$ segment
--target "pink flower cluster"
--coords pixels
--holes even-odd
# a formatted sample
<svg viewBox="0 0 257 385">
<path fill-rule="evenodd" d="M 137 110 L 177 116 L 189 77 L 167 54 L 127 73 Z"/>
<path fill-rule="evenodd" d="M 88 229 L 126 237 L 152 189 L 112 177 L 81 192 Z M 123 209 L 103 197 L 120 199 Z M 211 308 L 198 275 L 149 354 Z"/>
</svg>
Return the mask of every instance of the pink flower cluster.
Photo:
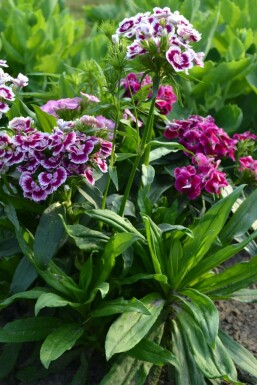
<svg viewBox="0 0 257 385">
<path fill-rule="evenodd" d="M 173 122 L 169 122 L 164 132 L 164 136 L 168 139 L 172 139 L 177 138 L 179 142 L 189 151 L 195 154 L 200 153 L 219 159 L 223 157 L 229 157 L 233 160 L 235 160 L 235 148 L 236 140 L 232 139 L 223 129 L 218 127 L 211 116 L 203 117 L 196 115 L 191 115 L 188 119 L 182 120 L 174 120 Z"/>
<path fill-rule="evenodd" d="M 221 188 L 228 185 L 226 178 L 226 174 L 218 170 L 218 166 L 221 161 L 215 161 L 214 158 L 206 157 L 203 153 L 198 153 L 193 156 L 192 161 L 193 165 L 186 166 L 179 168 L 175 168 L 174 172 L 175 182 L 175 187 L 178 191 L 182 193 L 186 193 L 188 198 L 192 200 L 196 199 L 201 193 L 203 189 L 209 193 L 220 194 Z"/>
<path fill-rule="evenodd" d="M 138 92 L 142 88 L 140 87 L 149 86 L 149 93 L 148 97 L 150 97 L 152 93 L 151 88 L 152 90 L 152 80 L 149 75 L 145 76 L 141 82 L 142 74 L 129 73 L 126 78 L 121 79 L 121 85 L 126 89 L 124 96 L 126 97 L 130 97 Z M 158 91 L 155 105 L 161 114 L 167 115 L 171 112 L 173 105 L 177 100 L 176 94 L 174 92 L 172 86 L 168 85 L 161 85 Z"/>
<path fill-rule="evenodd" d="M 47 113 L 57 118 L 62 116 L 60 114 L 62 115 L 62 111 L 69 110 L 81 111 L 80 110 L 80 105 L 82 101 L 82 98 L 76 97 L 74 98 L 68 98 L 56 100 L 49 100 L 46 104 L 41 106 L 41 109 Z"/>
<path fill-rule="evenodd" d="M 76 175 L 83 175 L 90 184 L 94 184 L 93 169 L 96 168 L 103 172 L 107 172 L 106 158 L 110 155 L 112 148 L 112 143 L 99 137 L 92 136 L 88 136 L 84 133 L 76 130 L 76 122 L 66 122 L 62 120 L 58 121 L 58 127 L 55 127 L 51 133 L 41 132 L 34 128 L 32 119 L 29 117 L 26 118 L 21 117 L 12 119 L 9 123 L 8 133 L 0 133 L 0 174 L 5 174 L 13 165 L 20 174 L 19 184 L 22 187 L 24 196 L 37 202 L 44 200 L 66 182 L 67 178 Z M 84 124 L 80 120 L 79 125 Z M 10 131 L 14 135 L 8 135 Z"/>
<path fill-rule="evenodd" d="M 190 43 L 197 42 L 201 39 L 201 34 L 195 30 L 188 20 L 177 11 L 173 12 L 167 7 L 161 8 L 155 7 L 152 12 L 140 13 L 130 18 L 126 18 L 120 23 L 115 35 L 113 35 L 113 41 L 118 43 L 120 35 L 129 39 L 134 38 L 132 44 L 127 47 L 127 59 L 133 59 L 139 55 L 143 55 L 150 52 L 150 47 L 153 43 L 157 48 L 158 54 L 164 54 L 167 60 L 176 72 L 181 71 L 187 72 L 194 65 L 203 66 L 203 61 L 204 53 L 200 52 L 196 53 L 192 48 Z M 164 40 L 165 40 L 164 51 L 161 52 Z"/>
<path fill-rule="evenodd" d="M 1 68 L 2 67 L 8 67 L 8 66 L 5 60 L 0 60 L 0 119 L 1 118 L 3 114 L 7 112 L 10 108 L 9 103 L 15 100 L 15 94 L 13 90 L 14 88 L 27 86 L 28 82 L 28 78 L 20 73 L 18 74 L 17 78 L 13 78 Z"/>
<path fill-rule="evenodd" d="M 192 157 L 192 165 L 174 169 L 175 187 L 179 192 L 186 193 L 189 199 L 195 199 L 200 195 L 202 190 L 211 193 L 220 194 L 221 188 L 227 186 L 226 174 L 218 170 L 219 165 L 222 157 L 229 157 L 235 161 L 235 150 L 236 140 L 230 138 L 225 131 L 217 126 L 211 116 L 204 117 L 193 115 L 184 120 L 177 120 L 168 123 L 164 132 L 164 136 L 168 139 L 177 139 L 190 153 L 184 152 L 188 157 Z"/>
<path fill-rule="evenodd" d="M 257 180 L 257 160 L 253 159 L 252 156 L 244 156 L 246 157 L 241 157 L 239 160 L 240 167 L 238 169 L 239 172 L 245 173 L 247 174 L 252 178 L 256 180 Z"/>
<path fill-rule="evenodd" d="M 257 138 L 257 136 L 249 131 L 245 131 L 244 133 L 237 133 L 233 135 L 233 138 L 236 142 L 250 140 L 256 140 Z"/>
</svg>

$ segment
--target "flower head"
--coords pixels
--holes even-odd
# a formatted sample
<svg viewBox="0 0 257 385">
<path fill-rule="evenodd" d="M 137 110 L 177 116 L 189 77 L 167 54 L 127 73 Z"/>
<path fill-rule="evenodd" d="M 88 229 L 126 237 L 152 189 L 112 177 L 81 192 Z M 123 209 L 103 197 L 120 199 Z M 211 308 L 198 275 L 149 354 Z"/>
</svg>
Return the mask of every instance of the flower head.
<svg viewBox="0 0 257 385">
<path fill-rule="evenodd" d="M 151 48 L 153 44 L 157 49 L 158 54 L 161 54 L 171 65 L 175 72 L 183 71 L 187 72 L 194 65 L 203 66 L 203 52 L 196 52 L 191 48 L 191 43 L 197 42 L 201 39 L 201 35 L 190 23 L 186 18 L 177 11 L 173 12 L 167 7 L 161 8 L 155 7 L 152 13 L 148 12 L 143 14 L 138 14 L 132 17 L 124 19 L 119 25 L 113 38 L 114 42 L 118 43 L 119 37 L 123 37 L 134 40 L 127 48 L 127 59 L 133 59 L 139 55 L 150 54 L 151 58 L 153 55 Z M 165 44 L 161 43 L 165 40 Z"/>
</svg>

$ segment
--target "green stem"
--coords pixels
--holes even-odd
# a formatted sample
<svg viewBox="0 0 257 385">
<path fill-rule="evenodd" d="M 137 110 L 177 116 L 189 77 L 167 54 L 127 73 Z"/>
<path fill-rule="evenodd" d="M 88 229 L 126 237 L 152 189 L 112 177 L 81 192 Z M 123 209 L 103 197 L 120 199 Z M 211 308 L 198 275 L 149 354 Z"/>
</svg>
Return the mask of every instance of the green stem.
<svg viewBox="0 0 257 385">
<path fill-rule="evenodd" d="M 153 98 L 151 104 L 148 117 L 146 124 L 141 142 L 138 149 L 137 156 L 134 162 L 129 178 L 120 207 L 119 214 L 121 216 L 123 216 L 125 208 L 126 202 L 127 202 L 135 175 L 141 159 L 145 151 L 145 148 L 148 142 L 152 138 L 153 120 L 154 110 L 156 98 Z M 146 153 L 148 153 L 147 158 L 147 165 L 149 162 L 149 158 L 150 150 L 146 149 Z"/>
</svg>

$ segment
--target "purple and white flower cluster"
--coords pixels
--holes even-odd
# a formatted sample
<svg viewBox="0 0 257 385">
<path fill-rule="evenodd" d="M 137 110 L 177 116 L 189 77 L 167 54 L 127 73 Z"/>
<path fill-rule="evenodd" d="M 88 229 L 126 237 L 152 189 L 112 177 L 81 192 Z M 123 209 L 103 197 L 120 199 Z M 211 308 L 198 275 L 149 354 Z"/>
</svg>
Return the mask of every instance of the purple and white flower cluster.
<svg viewBox="0 0 257 385">
<path fill-rule="evenodd" d="M 62 120 L 57 121 L 58 126 L 54 128 L 51 133 L 38 131 L 34 126 L 33 121 L 30 117 L 21 117 L 12 119 L 9 123 L 8 133 L 0 133 L 0 174 L 4 174 L 13 166 L 20 175 L 19 183 L 23 190 L 24 197 L 28 198 L 37 202 L 44 200 L 66 182 L 67 178 L 76 175 L 84 176 L 90 184 L 94 184 L 93 172 L 94 168 L 98 169 L 102 172 L 107 172 L 107 167 L 106 158 L 110 155 L 112 148 L 112 143 L 102 138 L 94 136 L 89 136 L 81 132 L 76 129 L 76 122 L 66 122 Z M 82 117 L 78 124 L 83 124 Z"/>
<path fill-rule="evenodd" d="M 155 7 L 152 13 L 148 12 L 144 13 L 140 13 L 130 18 L 126 18 L 120 23 L 115 35 L 113 35 L 113 41 L 118 43 L 120 35 L 130 39 L 135 39 L 127 48 L 127 59 L 134 59 L 135 57 L 149 53 L 152 43 L 156 46 L 158 54 L 163 54 L 176 72 L 182 71 L 186 72 L 195 65 L 203 67 L 204 52 L 196 52 L 191 48 L 191 43 L 197 42 L 201 39 L 201 35 L 184 16 L 177 11 L 173 12 L 167 7 L 161 8 Z"/>
<path fill-rule="evenodd" d="M 214 158 L 208 157 L 201 153 L 196 153 L 192 158 L 192 165 L 181 167 L 177 167 L 174 171 L 175 183 L 175 187 L 178 191 L 182 193 L 186 193 L 188 198 L 192 200 L 196 199 L 201 194 L 202 190 L 204 190 L 209 193 L 220 194 L 221 188 L 228 185 L 226 178 L 226 174 L 218 170 L 218 168 L 220 161 L 215 161 Z"/>
<path fill-rule="evenodd" d="M 152 93 L 152 84 L 153 86 L 152 78 L 147 74 L 142 80 L 142 74 L 129 73 L 126 78 L 121 79 L 121 84 L 125 89 L 124 97 L 130 97 L 136 94 L 141 88 L 145 86 L 149 86 L 149 92 L 148 97 L 151 97 Z M 177 97 L 173 90 L 172 85 L 161 85 L 158 90 L 156 99 L 155 106 L 159 111 L 162 115 L 167 115 L 171 112 L 173 105 L 177 100 Z"/>
<path fill-rule="evenodd" d="M 14 101 L 15 99 L 15 94 L 14 92 L 15 88 L 27 86 L 28 84 L 28 78 L 20 73 L 18 74 L 17 78 L 14 78 L 4 71 L 2 67 L 8 67 L 8 66 L 5 60 L 0 60 L 0 118 L 1 118 L 3 114 L 7 112 L 10 108 L 9 103 Z"/>
<path fill-rule="evenodd" d="M 226 174 L 217 169 L 223 157 L 230 157 L 234 162 L 235 158 L 236 140 L 229 137 L 225 131 L 217 126 L 211 116 L 204 117 L 193 115 L 185 120 L 177 120 L 168 123 L 164 135 L 168 139 L 177 139 L 190 153 L 184 152 L 189 157 L 191 157 L 192 165 L 180 168 L 176 168 L 174 172 L 175 182 L 175 188 L 182 193 L 187 193 L 188 199 L 196 199 L 200 194 L 203 189 L 209 193 L 220 194 L 221 188 L 227 186 Z"/>
</svg>

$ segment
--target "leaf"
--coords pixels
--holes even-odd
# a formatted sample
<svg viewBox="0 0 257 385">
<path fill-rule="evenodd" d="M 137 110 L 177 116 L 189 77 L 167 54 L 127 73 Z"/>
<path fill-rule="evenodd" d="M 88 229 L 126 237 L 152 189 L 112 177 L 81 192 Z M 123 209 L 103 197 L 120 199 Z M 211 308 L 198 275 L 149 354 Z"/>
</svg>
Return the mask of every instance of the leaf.
<svg viewBox="0 0 257 385">
<path fill-rule="evenodd" d="M 38 298 L 36 303 L 35 306 L 35 315 L 37 316 L 40 310 L 46 307 L 54 307 L 52 308 L 59 307 L 63 307 L 68 305 L 75 308 L 79 306 L 80 306 L 80 304 L 65 300 L 65 299 L 58 295 L 53 293 L 42 293 Z"/>
<path fill-rule="evenodd" d="M 175 367 L 175 371 L 176 383 L 178 385 L 207 385 L 201 372 L 197 366 L 191 353 L 191 351 L 185 344 L 183 340 L 183 336 L 185 337 L 180 330 L 175 320 L 172 320 L 173 330 L 172 334 L 173 352 L 178 362 L 178 366 Z"/>
<path fill-rule="evenodd" d="M 220 329 L 219 334 L 220 338 L 236 365 L 248 373 L 252 375 L 257 378 L 257 361 L 255 357 L 246 349 L 245 348 L 226 333 Z"/>
<path fill-rule="evenodd" d="M 177 287 L 188 271 L 192 269 L 192 267 L 196 266 L 209 250 L 219 234 L 223 227 L 234 203 L 240 194 L 244 186 L 240 186 L 226 197 L 220 200 L 207 211 L 204 216 L 200 218 L 196 225 L 191 229 L 194 235 L 194 238 L 187 238 L 183 247 L 183 257 L 181 261 L 178 275 L 175 278 L 175 283 Z"/>
<path fill-rule="evenodd" d="M 120 232 L 127 232 L 132 233 L 137 235 L 143 240 L 144 240 L 144 236 L 126 219 L 111 211 L 106 209 L 104 210 L 100 210 L 95 209 L 97 210 L 89 210 L 87 211 L 87 215 L 108 225 Z"/>
<path fill-rule="evenodd" d="M 146 230 L 146 234 L 150 251 L 153 263 L 154 269 L 156 274 L 161 274 L 165 273 L 166 269 L 163 246 L 162 232 L 156 224 L 145 214 L 142 215 L 144 221 Z"/>
<path fill-rule="evenodd" d="M 150 362 L 155 365 L 162 366 L 166 364 L 171 364 L 172 366 L 179 367 L 179 365 L 175 355 L 168 350 L 164 348 L 158 344 L 145 338 L 143 338 L 135 347 L 128 352 L 129 355 L 142 361 Z"/>
<path fill-rule="evenodd" d="M 18 357 L 20 351 L 22 346 L 20 344 L 16 344 L 15 346 L 12 344 L 7 344 L 3 346 L 1 350 L 2 350 L 0 357 L 0 379 L 3 379 L 7 377 L 9 373 L 13 370 L 16 364 Z"/>
<path fill-rule="evenodd" d="M 39 107 L 36 105 L 32 104 L 32 106 L 36 114 L 36 115 L 38 126 L 43 132 L 46 132 L 51 133 L 56 125 L 56 119 L 54 116 L 50 115 L 44 111 Z"/>
<path fill-rule="evenodd" d="M 13 256 L 13 255 L 21 253 L 21 250 L 17 241 L 16 238 L 12 237 L 7 237 L 9 238 L 1 239 L 0 242 L 0 258 L 2 257 L 6 257 Z"/>
<path fill-rule="evenodd" d="M 187 289 L 182 291 L 182 294 L 188 297 L 191 301 L 186 301 L 181 298 L 179 299 L 183 300 L 183 308 L 192 315 L 195 321 L 196 321 L 203 333 L 205 340 L 210 346 L 215 347 L 216 338 L 218 334 L 219 322 L 219 315 L 218 311 L 216 307 L 209 297 L 203 294 L 196 290 L 192 289 Z"/>
<path fill-rule="evenodd" d="M 98 284 L 107 280 L 111 272 L 115 265 L 115 261 L 116 257 L 120 255 L 127 249 L 135 242 L 142 238 L 137 235 L 132 233 L 125 232 L 123 233 L 118 233 L 113 236 L 109 240 L 106 245 L 101 259 L 102 261 L 102 266 L 99 266 L 99 273 L 97 274 L 97 278 L 96 282 Z"/>
<path fill-rule="evenodd" d="M 197 289 L 203 292 L 207 292 L 209 296 L 216 298 L 220 298 L 229 296 L 240 289 L 247 287 L 252 284 L 256 282 L 257 278 L 257 255 L 247 262 L 239 263 L 233 266 L 214 276 L 207 278 L 202 282 L 196 285 Z"/>
<path fill-rule="evenodd" d="M 240 290 L 235 292 L 231 295 L 231 299 L 235 299 L 234 300 L 246 303 L 256 303 L 257 301 L 257 289 L 242 289 Z"/>
<path fill-rule="evenodd" d="M 83 335 L 84 329 L 76 323 L 68 323 L 70 324 L 65 324 L 60 327 L 47 336 L 41 347 L 40 352 L 40 359 L 45 368 L 48 369 L 50 363 L 58 358 L 66 351 L 71 349 L 75 345 L 77 340 Z"/>
<path fill-rule="evenodd" d="M 138 313 L 133 312 L 127 313 L 122 314 L 110 327 L 106 337 L 105 347 L 106 355 L 108 361 L 114 354 L 127 351 L 131 349 L 140 342 L 142 338 L 146 335 L 155 322 L 161 311 L 163 307 L 165 302 L 159 294 L 153 294 L 155 293 L 147 295 L 140 301 L 144 304 L 151 314 L 152 315 L 146 315 Z"/>
<path fill-rule="evenodd" d="M 235 383 L 235 384 L 243 385 L 237 381 L 237 373 L 232 361 L 222 344 L 217 336 L 215 349 L 213 349 L 209 346 L 207 344 L 201 330 L 190 315 L 184 312 L 180 312 L 177 316 L 180 326 L 181 333 L 185 336 L 186 343 L 192 352 L 195 362 L 203 374 L 208 378 L 222 378 Z"/>
<path fill-rule="evenodd" d="M 107 374 L 102 380 L 99 385 L 132 385 L 130 384 L 137 385 L 144 385 L 148 374 L 153 364 L 146 362 L 141 361 L 123 354 L 117 360 L 112 366 L 110 370 Z"/>
<path fill-rule="evenodd" d="M 257 197 L 257 190 L 254 190 L 252 194 L 242 201 L 238 208 L 231 218 L 226 224 L 223 229 L 220 235 L 220 239 L 223 244 L 228 244 L 235 238 L 246 233 L 250 228 L 252 224 L 256 221 L 257 215 L 256 201 Z"/>
<path fill-rule="evenodd" d="M 201 280 L 201 276 L 212 269 L 218 266 L 244 249 L 252 240 L 256 238 L 257 234 L 257 230 L 254 232 L 243 241 L 237 244 L 233 244 L 222 248 L 213 254 L 211 253 L 206 257 L 196 266 L 190 271 L 182 282 L 180 286 L 185 286 L 190 282 L 194 280 Z"/>
<path fill-rule="evenodd" d="M 84 251 L 89 251 L 103 250 L 105 245 L 109 239 L 109 237 L 102 232 L 97 231 L 89 228 L 85 226 L 78 224 L 70 225 L 66 225 L 62 217 L 63 224 L 67 233 L 69 237 L 73 238 L 78 248 Z"/>
<path fill-rule="evenodd" d="M 100 304 L 96 309 L 90 312 L 90 316 L 94 318 L 108 316 L 119 313 L 131 312 L 135 312 L 140 313 L 147 315 L 151 315 L 151 314 L 143 303 L 135 298 L 128 300 L 121 298 L 122 299 L 118 299 Z"/>
<path fill-rule="evenodd" d="M 142 167 L 142 182 L 143 186 L 147 186 L 151 185 L 154 179 L 155 175 L 155 169 L 150 165 L 147 166 L 143 164 Z"/>
<path fill-rule="evenodd" d="M 47 289 L 40 288 L 41 289 L 37 288 L 27 291 L 23 292 L 20 292 L 15 294 L 7 298 L 0 302 L 0 309 L 4 308 L 8 306 L 18 299 L 36 299 Z"/>
<path fill-rule="evenodd" d="M 108 209 L 116 213 L 118 213 L 119 212 L 123 197 L 122 195 L 116 194 L 112 194 L 108 196 L 106 200 L 106 204 Z M 125 205 L 124 214 L 126 216 L 130 216 L 135 217 L 135 206 L 132 201 L 127 200 Z"/>
<path fill-rule="evenodd" d="M 10 293 L 12 294 L 22 292 L 28 289 L 38 276 L 38 274 L 35 268 L 34 267 L 26 257 L 23 257 L 17 267 L 13 276 L 10 288 Z"/>
<path fill-rule="evenodd" d="M 41 268 L 45 268 L 49 262 L 57 252 L 64 243 L 66 238 L 65 230 L 59 215 L 64 215 L 65 211 L 64 206 L 59 203 L 54 203 L 46 209 L 40 219 L 40 221 L 35 234 L 34 247 L 35 261 L 37 265 Z"/>
<path fill-rule="evenodd" d="M 7 323 L 0 331 L 0 342 L 5 343 L 14 343 L 29 342 L 38 341 L 43 339 L 50 333 L 58 327 L 62 322 L 60 319 L 52 317 L 28 317 L 24 319 L 20 319 Z"/>
<path fill-rule="evenodd" d="M 84 302 L 84 304 L 88 304 L 92 302 L 95 298 L 98 292 L 100 292 L 102 300 L 108 294 L 109 290 L 109 283 L 105 282 L 102 282 L 102 283 L 96 286 L 91 292 L 88 300 Z"/>
<path fill-rule="evenodd" d="M 233 104 L 227 104 L 221 108 L 216 114 L 215 112 L 215 124 L 217 124 L 217 126 L 221 127 L 229 134 L 234 134 L 238 128 L 239 128 L 242 123 L 243 119 L 243 113 L 242 111 L 237 105 Z"/>
<path fill-rule="evenodd" d="M 129 277 L 121 279 L 116 279 L 112 281 L 118 284 L 118 285 L 122 285 L 131 284 L 135 283 L 141 280 L 147 280 L 152 279 L 158 282 L 168 283 L 167 282 L 167 276 L 162 274 L 151 274 L 143 273 L 139 273 Z"/>
<path fill-rule="evenodd" d="M 117 191 L 119 190 L 118 179 L 117 169 L 114 165 L 114 167 L 109 166 L 109 169 L 108 167 L 110 177 Z"/>
</svg>

